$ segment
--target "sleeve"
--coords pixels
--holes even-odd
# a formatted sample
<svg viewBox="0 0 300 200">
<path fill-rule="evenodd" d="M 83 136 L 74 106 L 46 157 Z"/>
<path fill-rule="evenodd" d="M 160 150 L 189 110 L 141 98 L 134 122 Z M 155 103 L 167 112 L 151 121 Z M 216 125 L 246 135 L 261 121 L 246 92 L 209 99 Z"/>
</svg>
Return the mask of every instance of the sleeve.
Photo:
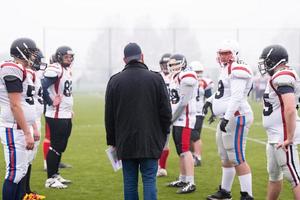
<svg viewBox="0 0 300 200">
<path fill-rule="evenodd" d="M 176 108 L 173 112 L 173 114 L 172 121 L 174 122 L 182 113 L 185 107 L 193 97 L 194 88 L 197 86 L 198 83 L 197 78 L 189 75 L 187 76 L 183 76 L 180 83 L 180 99 Z"/>
<path fill-rule="evenodd" d="M 289 86 L 293 88 L 295 87 L 296 81 L 296 76 L 292 71 L 288 70 L 284 70 L 274 74 L 271 80 L 272 80 L 272 84 L 274 85 L 276 89 L 281 86 Z"/>
<path fill-rule="evenodd" d="M 232 78 L 231 81 L 231 89 L 230 87 L 231 93 L 230 100 L 226 111 L 224 117 L 227 120 L 234 116 L 234 114 L 238 109 L 242 102 L 244 96 L 244 92 L 248 81 L 242 78 Z"/>
<path fill-rule="evenodd" d="M 111 85 L 111 78 L 107 85 L 105 97 L 105 123 L 106 135 L 107 145 L 111 145 L 114 146 L 116 145 L 115 136 L 115 128 L 114 119 L 113 100 L 113 93 Z"/>
<path fill-rule="evenodd" d="M 57 81 L 58 77 L 51 78 L 45 77 L 41 80 L 41 84 L 43 89 L 43 98 L 44 100 L 49 106 L 53 104 L 53 102 L 49 95 L 48 88 Z"/>
<path fill-rule="evenodd" d="M 1 78 L 5 79 L 6 76 L 9 79 L 14 79 L 14 77 L 20 80 L 21 81 L 23 81 L 26 75 L 26 71 L 19 66 L 13 63 L 6 63 L 1 69 Z"/>
<path fill-rule="evenodd" d="M 16 92 L 17 93 L 21 93 L 23 92 L 23 88 L 22 81 L 19 79 L 15 77 L 11 77 L 7 76 L 5 77 L 4 78 L 4 79 L 6 87 L 7 92 L 10 93 Z"/>
<path fill-rule="evenodd" d="M 167 88 L 162 76 L 160 76 L 160 85 L 159 83 L 160 89 L 160 102 L 159 109 L 160 123 L 162 130 L 162 132 L 166 134 L 170 133 L 170 129 L 172 116 L 172 111 L 168 93 Z"/>
<path fill-rule="evenodd" d="M 247 65 L 243 64 L 236 64 L 232 66 L 231 76 L 237 78 L 248 79 L 252 77 L 252 71 Z"/>
<path fill-rule="evenodd" d="M 294 89 L 295 88 L 287 85 L 283 86 L 280 86 L 277 88 L 277 92 L 282 95 L 284 94 L 291 93 L 295 93 Z"/>
<path fill-rule="evenodd" d="M 205 98 L 209 98 L 212 94 L 212 89 L 210 88 L 211 89 L 206 89 L 204 94 Z"/>
<path fill-rule="evenodd" d="M 45 69 L 44 76 L 45 77 L 51 78 L 60 77 L 62 72 L 62 68 L 59 64 L 55 63 L 53 64 L 51 64 Z"/>
</svg>

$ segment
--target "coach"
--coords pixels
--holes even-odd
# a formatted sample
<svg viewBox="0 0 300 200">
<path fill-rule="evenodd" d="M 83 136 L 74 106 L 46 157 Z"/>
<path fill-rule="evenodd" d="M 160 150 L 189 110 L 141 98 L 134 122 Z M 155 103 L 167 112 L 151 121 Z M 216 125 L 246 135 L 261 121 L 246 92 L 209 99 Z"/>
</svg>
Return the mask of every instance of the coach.
<svg viewBox="0 0 300 200">
<path fill-rule="evenodd" d="M 126 65 L 122 71 L 111 77 L 107 85 L 105 104 L 105 120 L 107 144 L 116 148 L 118 158 L 122 160 L 123 169 L 124 195 L 125 200 L 138 200 L 138 169 L 141 171 L 144 189 L 144 200 L 157 200 L 156 181 L 156 176 L 158 165 L 158 161 L 165 143 L 169 127 L 171 123 L 171 110 L 167 90 L 163 79 L 160 74 L 148 70 L 148 68 L 144 63 L 143 55 L 140 47 L 135 43 L 129 43 L 124 49 L 124 61 Z"/>
</svg>

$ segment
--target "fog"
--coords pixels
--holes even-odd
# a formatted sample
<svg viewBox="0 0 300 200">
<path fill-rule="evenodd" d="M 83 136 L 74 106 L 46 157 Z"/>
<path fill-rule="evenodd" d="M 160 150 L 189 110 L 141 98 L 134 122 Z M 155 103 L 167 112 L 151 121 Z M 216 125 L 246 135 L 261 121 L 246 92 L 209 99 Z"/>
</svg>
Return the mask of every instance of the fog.
<svg viewBox="0 0 300 200">
<path fill-rule="evenodd" d="M 290 54 L 290 64 L 298 68 L 300 64 L 300 18 L 298 14 L 300 6 L 297 0 L 276 1 L 266 0 L 262 1 L 256 0 L 234 0 L 222 1 L 212 0 L 208 1 L 196 0 L 185 1 L 169 0 L 154 0 L 150 1 L 144 0 L 111 1 L 89 0 L 18 0 L 5 1 L 1 0 L 0 60 L 9 59 L 9 48 L 12 41 L 19 37 L 29 37 L 35 40 L 37 44 L 42 50 L 47 60 L 55 51 L 58 46 L 65 45 L 71 46 L 76 54 L 75 61 L 73 66 L 75 82 L 74 90 L 83 91 L 102 91 L 106 84 L 109 77 L 123 68 L 123 48 L 129 42 L 137 42 L 141 47 L 145 55 L 145 61 L 151 70 L 158 70 L 158 62 L 161 55 L 168 52 L 173 53 L 182 53 L 187 57 L 188 61 L 199 60 L 205 65 L 206 74 L 215 80 L 219 68 L 216 62 L 216 50 L 223 39 L 234 39 L 239 42 L 241 56 L 255 71 L 259 54 L 266 45 L 277 43 L 284 45 Z"/>
</svg>

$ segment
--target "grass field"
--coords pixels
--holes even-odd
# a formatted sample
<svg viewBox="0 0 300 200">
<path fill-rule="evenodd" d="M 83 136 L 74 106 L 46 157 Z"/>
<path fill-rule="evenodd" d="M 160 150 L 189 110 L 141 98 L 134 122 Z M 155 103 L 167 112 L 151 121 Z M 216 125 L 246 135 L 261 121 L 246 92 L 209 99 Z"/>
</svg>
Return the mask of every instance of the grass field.
<svg viewBox="0 0 300 200">
<path fill-rule="evenodd" d="M 102 200 L 119 200 L 123 198 L 122 171 L 114 172 L 105 154 L 106 144 L 104 122 L 104 105 L 103 96 L 94 94 L 90 95 L 75 94 L 75 117 L 73 123 L 73 129 L 67 150 L 63 156 L 63 161 L 67 163 L 72 164 L 73 168 L 61 170 L 62 176 L 72 180 L 73 182 L 68 189 L 62 190 L 47 189 L 43 186 L 46 179 L 46 174 L 43 170 L 43 163 L 42 148 L 40 147 L 37 157 L 33 164 L 31 185 L 32 189 L 46 195 L 48 200 L 85 200 L 89 199 Z M 207 195 L 215 191 L 220 183 L 221 172 L 220 163 L 215 143 L 215 123 L 210 126 L 206 123 L 202 133 L 202 138 L 204 143 L 203 164 L 201 167 L 195 168 L 195 179 L 197 186 L 197 191 L 191 194 L 183 195 L 175 194 L 176 189 L 164 187 L 165 183 L 176 179 L 179 173 L 178 160 L 175 150 L 173 141 L 170 142 L 171 152 L 168 161 L 168 177 L 159 178 L 157 182 L 158 194 L 158 199 L 163 200 L 177 200 L 175 199 L 194 200 L 205 199 Z M 257 103 L 252 103 L 252 107 L 255 115 L 255 120 L 249 134 L 249 139 L 247 145 L 246 157 L 252 169 L 254 198 L 260 200 L 265 199 L 268 178 L 266 169 L 265 146 L 261 142 L 265 141 L 266 136 L 261 124 L 261 106 Z M 293 198 L 290 186 L 286 181 L 280 199 L 289 200 Z M 1 148 L 0 161 L 0 182 L 1 188 L 3 182 L 5 170 L 4 159 L 3 153 Z M 236 177 L 232 191 L 234 199 L 239 199 L 239 191 L 240 191 L 238 179 Z M 142 189 L 140 186 L 140 196 L 142 197 Z"/>
</svg>

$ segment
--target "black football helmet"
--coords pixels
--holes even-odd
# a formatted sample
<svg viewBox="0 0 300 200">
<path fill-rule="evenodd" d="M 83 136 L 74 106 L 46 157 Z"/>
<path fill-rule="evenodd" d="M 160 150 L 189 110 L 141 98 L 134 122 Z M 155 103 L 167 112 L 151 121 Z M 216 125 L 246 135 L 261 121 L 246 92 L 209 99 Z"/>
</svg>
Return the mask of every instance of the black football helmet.
<svg viewBox="0 0 300 200">
<path fill-rule="evenodd" d="M 263 75 L 267 73 L 272 76 L 276 67 L 281 64 L 286 64 L 288 61 L 288 54 L 286 50 L 283 46 L 279 45 L 270 45 L 263 49 L 263 51 L 260 56 L 258 66 L 260 73 Z"/>
<path fill-rule="evenodd" d="M 33 61 L 32 59 L 32 63 L 31 67 L 32 69 L 37 71 L 38 70 L 43 70 L 47 67 L 47 63 L 43 62 L 42 61 L 42 60 L 44 57 L 40 49 L 37 49 L 37 53 L 36 51 Z"/>
<path fill-rule="evenodd" d="M 173 54 L 170 58 L 169 62 L 168 63 L 169 71 L 174 74 L 174 73 L 178 73 L 182 70 L 184 70 L 187 66 L 187 61 L 184 55 L 178 54 Z"/>
<path fill-rule="evenodd" d="M 16 39 L 11 45 L 10 50 L 10 55 L 15 58 L 22 59 L 20 60 L 25 60 L 29 62 L 32 60 L 32 56 L 35 56 L 38 51 L 38 49 L 35 43 L 32 39 L 26 38 L 18 38 L 20 39 Z"/>
<path fill-rule="evenodd" d="M 167 65 L 170 59 L 171 55 L 170 53 L 166 53 L 164 54 L 163 54 L 159 62 L 161 70 L 165 75 L 169 74 L 168 66 Z"/>
<path fill-rule="evenodd" d="M 71 48 L 67 46 L 63 46 L 59 47 L 56 51 L 55 56 L 55 60 L 59 63 L 64 67 L 66 67 L 70 66 L 71 63 L 64 63 L 63 60 L 63 56 L 66 55 L 72 55 L 72 61 L 70 62 L 73 62 L 74 56 L 73 58 L 74 54 Z"/>
</svg>

